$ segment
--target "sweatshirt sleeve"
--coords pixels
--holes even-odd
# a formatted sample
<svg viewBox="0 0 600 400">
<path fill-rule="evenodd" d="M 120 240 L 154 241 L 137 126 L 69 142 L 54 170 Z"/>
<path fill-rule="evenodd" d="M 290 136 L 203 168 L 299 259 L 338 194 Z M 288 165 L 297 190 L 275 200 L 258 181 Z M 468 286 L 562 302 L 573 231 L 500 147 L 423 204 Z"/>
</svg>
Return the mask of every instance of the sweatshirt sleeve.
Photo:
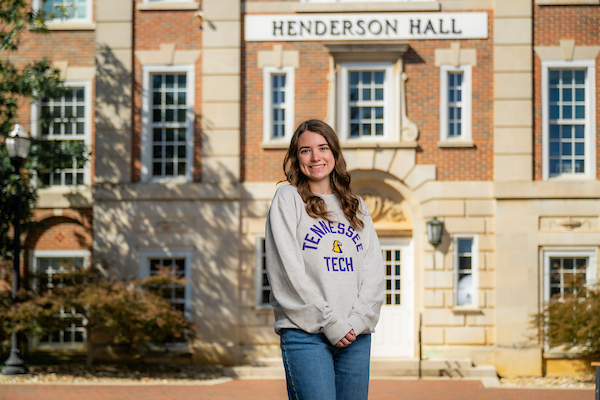
<svg viewBox="0 0 600 400">
<path fill-rule="evenodd" d="M 266 269 L 273 297 L 288 319 L 301 329 L 310 333 L 324 333 L 328 340 L 333 344 L 337 343 L 352 329 L 348 322 L 338 317 L 306 275 L 304 262 L 296 236 L 297 217 L 296 210 L 275 200 L 270 208 L 266 226 Z"/>
<path fill-rule="evenodd" d="M 352 309 L 348 322 L 352 327 L 357 335 L 372 332 L 378 322 L 380 311 L 384 297 L 384 289 L 385 273 L 380 244 L 370 216 L 367 210 L 367 214 L 363 219 L 365 224 L 364 229 L 364 237 L 368 238 L 368 242 L 364 256 L 364 265 L 363 276 L 358 297 L 354 303 Z M 361 202 L 365 210 L 366 206 Z"/>
</svg>

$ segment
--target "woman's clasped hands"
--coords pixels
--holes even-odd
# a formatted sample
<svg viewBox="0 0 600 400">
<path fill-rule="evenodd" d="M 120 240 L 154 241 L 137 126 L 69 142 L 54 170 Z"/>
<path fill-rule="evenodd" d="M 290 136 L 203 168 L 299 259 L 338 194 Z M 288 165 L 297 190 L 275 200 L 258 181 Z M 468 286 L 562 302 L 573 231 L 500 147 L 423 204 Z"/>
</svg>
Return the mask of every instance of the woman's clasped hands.
<svg viewBox="0 0 600 400">
<path fill-rule="evenodd" d="M 335 346 L 341 348 L 349 346 L 350 344 L 356 340 L 356 336 L 354 331 L 353 329 L 345 335 Z"/>
</svg>

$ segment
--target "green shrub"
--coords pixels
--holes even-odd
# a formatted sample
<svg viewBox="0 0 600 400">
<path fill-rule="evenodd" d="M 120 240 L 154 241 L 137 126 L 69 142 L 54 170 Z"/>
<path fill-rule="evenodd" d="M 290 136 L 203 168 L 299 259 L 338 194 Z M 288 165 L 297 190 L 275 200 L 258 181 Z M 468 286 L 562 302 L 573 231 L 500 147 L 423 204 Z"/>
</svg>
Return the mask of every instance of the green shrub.
<svg viewBox="0 0 600 400">
<path fill-rule="evenodd" d="M 550 347 L 562 346 L 566 349 L 575 349 L 581 352 L 581 356 L 600 359 L 600 293 L 598 288 L 591 289 L 583 288 L 574 296 L 568 296 L 562 299 L 553 299 L 547 303 L 542 311 L 534 316 L 534 322 L 537 326 L 541 336 Z"/>
<path fill-rule="evenodd" d="M 88 346 L 87 363 L 90 367 L 93 362 L 93 341 L 96 334 L 102 330 L 104 337 L 110 338 L 110 344 L 129 346 L 133 349 L 147 348 L 149 344 L 159 346 L 191 339 L 195 334 L 195 326 L 187 320 L 183 312 L 174 309 L 169 302 L 157 294 L 157 290 L 167 284 L 185 284 L 182 280 L 173 275 L 169 270 L 142 280 L 119 280 L 105 276 L 102 269 L 90 268 L 65 268 L 68 272 L 57 274 L 53 277 L 54 282 L 61 282 L 53 287 L 51 292 L 20 291 L 18 307 L 7 309 L 0 323 L 4 322 L 4 329 L 9 333 L 14 331 L 25 332 L 31 335 L 41 336 L 49 332 L 64 330 L 74 323 L 81 323 L 80 319 L 67 313 L 60 317 L 62 311 L 75 310 L 88 321 L 85 325 Z"/>
</svg>

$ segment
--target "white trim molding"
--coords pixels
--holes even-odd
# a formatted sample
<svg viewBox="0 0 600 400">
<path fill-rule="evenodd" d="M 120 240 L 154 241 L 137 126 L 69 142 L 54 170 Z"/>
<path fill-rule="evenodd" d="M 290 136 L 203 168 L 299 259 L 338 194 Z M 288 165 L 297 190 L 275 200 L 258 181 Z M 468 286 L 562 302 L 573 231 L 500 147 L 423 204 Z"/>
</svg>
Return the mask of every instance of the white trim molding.
<svg viewBox="0 0 600 400">
<path fill-rule="evenodd" d="M 141 156 L 142 164 L 141 168 L 142 176 L 142 182 L 191 182 L 193 179 L 194 129 L 194 105 L 195 89 L 194 66 L 190 65 L 185 66 L 173 65 L 144 65 L 142 68 L 143 72 L 142 85 L 142 147 Z M 181 73 L 182 72 L 186 74 L 186 122 L 185 126 L 186 130 L 186 170 L 184 176 L 179 176 L 176 174 L 169 178 L 165 177 L 153 178 L 152 173 L 152 153 L 153 149 L 152 128 L 151 95 L 152 91 L 151 84 L 151 76 L 158 73 L 165 74 Z"/>
<path fill-rule="evenodd" d="M 452 66 L 450 65 L 440 65 L 440 138 L 439 147 L 454 147 L 463 144 L 466 146 L 472 146 L 472 69 L 471 65 Z M 450 102 L 449 95 L 449 75 L 452 73 L 458 73 L 462 76 L 462 80 L 460 89 L 461 95 L 461 100 L 454 99 Z M 455 110 L 460 110 L 461 114 L 459 119 L 455 114 L 453 119 L 459 121 L 461 127 L 460 134 L 454 133 L 450 135 L 450 121 L 449 108 L 451 103 L 461 107 L 455 107 Z"/>
<path fill-rule="evenodd" d="M 542 60 L 542 110 L 542 176 L 543 180 L 555 179 L 579 179 L 594 180 L 596 176 L 596 135 L 595 130 L 596 112 L 595 97 L 596 93 L 595 86 L 595 60 L 576 60 L 568 61 L 556 60 L 552 61 L 546 60 Z M 577 120 L 585 123 L 585 128 L 584 135 L 585 139 L 584 152 L 585 156 L 584 165 L 584 173 L 579 174 L 575 173 L 562 173 L 554 177 L 550 176 L 549 158 L 550 144 L 550 118 L 549 113 L 550 93 L 548 79 L 551 70 L 560 70 L 563 69 L 585 69 L 586 73 L 585 92 L 585 117 Z"/>
<path fill-rule="evenodd" d="M 275 67 L 263 67 L 263 143 L 268 144 L 270 143 L 274 144 L 278 143 L 288 145 L 294 132 L 295 110 L 295 68 L 283 66 L 279 68 Z M 273 101 L 273 95 L 274 91 L 273 82 L 273 78 L 278 75 L 284 76 L 285 84 L 278 88 L 278 95 L 284 95 L 284 102 L 279 99 L 275 104 Z M 284 128 L 283 137 L 279 131 L 275 137 L 274 118 L 274 114 L 277 110 L 283 111 L 284 115 L 283 124 Z"/>
</svg>

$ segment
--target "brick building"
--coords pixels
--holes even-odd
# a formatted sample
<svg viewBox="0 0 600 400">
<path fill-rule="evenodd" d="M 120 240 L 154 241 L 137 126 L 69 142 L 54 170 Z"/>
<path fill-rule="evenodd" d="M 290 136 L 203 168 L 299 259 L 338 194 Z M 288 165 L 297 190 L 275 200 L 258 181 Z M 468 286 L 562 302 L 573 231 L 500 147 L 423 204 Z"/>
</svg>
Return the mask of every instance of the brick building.
<svg viewBox="0 0 600 400">
<path fill-rule="evenodd" d="M 47 105 L 84 107 L 79 127 L 94 151 L 91 164 L 81 169 L 78 185 L 71 185 L 66 171 L 55 174 L 41 191 L 39 217 L 48 223 L 44 231 L 27 238 L 29 266 L 40 269 L 66 258 L 111 264 L 120 276 L 145 276 L 165 265 L 175 265 L 188 283 L 171 296 L 200 327 L 197 340 L 174 350 L 191 354 L 194 362 L 242 363 L 279 354 L 264 272 L 264 226 L 269 203 L 282 176 L 281 162 L 291 134 L 300 121 L 315 117 L 331 124 L 340 136 L 355 190 L 366 199 L 381 239 L 388 278 L 381 320 L 374 338 L 373 357 L 416 358 L 421 350 L 430 358 L 467 358 L 477 365 L 493 364 L 500 374 L 539 375 L 556 367 L 566 355 L 532 338 L 530 319 L 550 297 L 568 294 L 573 277 L 594 283 L 598 270 L 599 217 L 597 67 L 600 44 L 600 2 L 596 0 L 521 0 L 355 1 L 301 0 L 275 1 L 205 0 L 201 2 L 87 0 L 75 18 L 50 23 L 52 32 L 42 40 L 24 41 L 19 57 L 47 55 L 64 71 L 66 82 L 77 90 L 71 99 L 49 100 Z M 445 225 L 440 245 L 434 248 L 428 241 L 426 226 L 434 217 Z M 34 134 L 48 134 L 35 127 L 36 108 L 22 111 Z M 41 347 L 78 346 L 62 337 Z M 67 133 L 63 128 L 49 133 L 65 140 Z"/>
</svg>

